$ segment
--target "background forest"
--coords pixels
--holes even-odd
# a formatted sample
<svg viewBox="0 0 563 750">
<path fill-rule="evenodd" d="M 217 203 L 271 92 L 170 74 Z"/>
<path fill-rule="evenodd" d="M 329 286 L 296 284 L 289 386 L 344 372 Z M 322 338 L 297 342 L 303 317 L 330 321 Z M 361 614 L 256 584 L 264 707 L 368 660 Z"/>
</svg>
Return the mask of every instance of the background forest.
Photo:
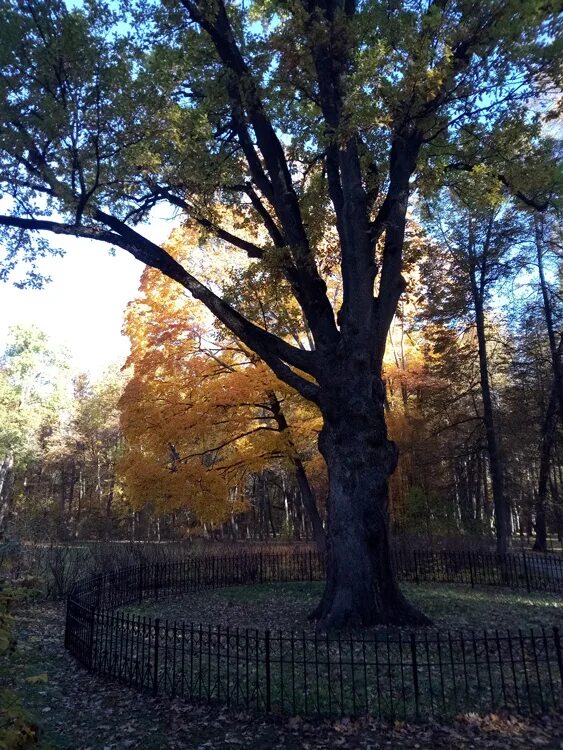
<svg viewBox="0 0 563 750">
<path fill-rule="evenodd" d="M 316 407 L 287 386 L 180 287 L 153 270 L 146 269 L 137 298 L 130 302 L 123 322 L 132 350 L 123 368 L 119 362 L 96 382 L 72 370 L 67 354 L 55 348 L 41 330 L 14 327 L 0 359 L 0 526 L 3 537 L 62 540 L 110 539 L 163 540 L 200 536 L 236 539 L 316 539 L 322 545 L 326 484 L 325 467 L 316 445 L 321 419 Z M 563 450 L 561 438 L 562 240 L 555 213 L 532 211 L 500 194 L 479 202 L 467 193 L 476 186 L 460 179 L 430 202 L 416 204 L 408 222 L 407 286 L 391 328 L 384 363 L 390 433 L 400 448 L 399 465 L 391 481 L 391 514 L 395 535 L 423 535 L 433 541 L 460 534 L 488 542 L 494 539 L 494 495 L 500 486 L 514 538 L 542 549 L 555 545 L 563 533 Z M 284 287 L 245 258 L 235 266 L 217 239 L 202 237 L 189 223 L 174 232 L 166 248 L 258 325 L 307 348 L 309 335 Z M 325 240 L 325 270 L 334 300 L 340 295 L 340 282 L 330 236 Z M 243 234 L 250 219 L 241 212 L 223 219 Z"/>
</svg>

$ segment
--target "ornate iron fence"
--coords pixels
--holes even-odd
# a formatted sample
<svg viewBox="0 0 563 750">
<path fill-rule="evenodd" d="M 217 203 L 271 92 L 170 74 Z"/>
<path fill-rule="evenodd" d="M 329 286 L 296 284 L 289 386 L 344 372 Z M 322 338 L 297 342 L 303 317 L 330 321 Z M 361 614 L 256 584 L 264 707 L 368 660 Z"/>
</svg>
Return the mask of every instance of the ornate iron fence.
<svg viewBox="0 0 563 750">
<path fill-rule="evenodd" d="M 153 619 L 119 611 L 119 607 L 145 600 L 226 586 L 276 582 L 321 580 L 324 575 L 323 559 L 312 551 L 278 554 L 250 554 L 219 558 L 190 559 L 139 566 L 81 581 L 68 596 L 65 645 L 80 662 L 94 672 L 154 694 L 281 714 L 330 716 L 369 713 L 382 718 L 411 718 L 446 716 L 462 711 L 486 711 L 504 707 L 523 712 L 542 712 L 560 706 L 563 696 L 563 653 L 558 625 L 531 629 L 468 631 L 418 631 L 380 630 L 334 633 L 263 631 Z M 500 556 L 478 553 L 414 552 L 395 554 L 394 564 L 400 579 L 417 583 L 440 582 L 501 586 L 563 593 L 563 560 L 537 555 Z"/>
</svg>

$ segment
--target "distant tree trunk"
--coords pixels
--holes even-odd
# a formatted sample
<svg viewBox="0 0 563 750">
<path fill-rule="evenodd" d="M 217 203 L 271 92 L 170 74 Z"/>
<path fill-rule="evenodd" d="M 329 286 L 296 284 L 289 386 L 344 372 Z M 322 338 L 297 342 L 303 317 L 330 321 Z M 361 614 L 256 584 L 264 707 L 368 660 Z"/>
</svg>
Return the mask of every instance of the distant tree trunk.
<svg viewBox="0 0 563 750">
<path fill-rule="evenodd" d="M 105 517 L 103 525 L 103 534 L 105 540 L 111 536 L 112 513 L 112 509 L 114 497 L 115 485 L 115 477 L 112 472 L 106 500 Z"/>
<path fill-rule="evenodd" d="M 482 525 L 482 460 L 481 451 L 479 450 L 476 456 L 477 465 L 476 470 L 477 472 L 475 490 L 475 530 L 479 532 Z"/>
<path fill-rule="evenodd" d="M 233 534 L 233 539 L 236 539 L 235 540 L 239 538 L 239 529 L 236 517 L 234 513 L 233 514 L 232 512 L 230 521 Z"/>
<path fill-rule="evenodd" d="M 547 552 L 546 504 L 552 448 L 555 435 L 555 390 L 552 391 L 542 426 L 539 477 L 535 508 L 535 538 L 533 549 L 537 551 Z"/>
<path fill-rule="evenodd" d="M 291 458 L 295 471 L 296 480 L 300 491 L 302 502 L 312 527 L 313 537 L 320 551 L 325 552 L 326 548 L 326 537 L 323 524 L 314 495 L 311 489 L 309 482 L 302 460 L 294 452 Z M 268 394 L 271 410 L 280 432 L 285 432 L 289 430 L 289 426 L 278 399 L 274 391 Z M 290 437 L 289 444 L 291 449 L 294 450 L 294 445 Z"/>
<path fill-rule="evenodd" d="M 101 515 L 103 505 L 103 491 L 101 473 L 101 465 L 100 458 L 99 454 L 96 454 L 96 490 L 98 498 L 98 508 Z"/>
<path fill-rule="evenodd" d="M 468 458 L 464 458 L 459 460 L 455 468 L 456 480 L 456 486 L 458 489 L 458 502 L 460 522 L 463 530 L 470 533 L 474 533 L 474 506 L 473 485 L 472 468 L 469 463 Z"/>
<path fill-rule="evenodd" d="M 295 474 L 300 493 L 301 501 L 311 524 L 313 538 L 320 552 L 326 552 L 326 536 L 322 520 L 318 510 L 317 504 L 302 462 L 298 457 L 292 461 L 295 468 Z"/>
<path fill-rule="evenodd" d="M 74 500 L 75 488 L 77 480 L 76 469 L 76 464 L 73 458 L 71 465 L 71 473 L 69 481 L 68 500 L 68 506 L 67 510 L 68 522 L 69 528 L 74 526 L 73 517 L 74 507 Z"/>
<path fill-rule="evenodd" d="M 5 533 L 7 528 L 12 509 L 12 493 L 10 490 L 10 475 L 13 471 L 14 459 L 12 455 L 6 455 L 0 464 L 0 537 Z"/>
<path fill-rule="evenodd" d="M 543 218 L 535 214 L 535 235 L 539 278 L 542 297 L 544 314 L 549 344 L 557 405 L 560 419 L 563 421 L 563 368 L 561 360 L 562 352 L 561 343 L 557 344 L 554 324 L 553 319 L 552 306 L 548 286 L 545 277 L 543 258 Z"/>
<path fill-rule="evenodd" d="M 106 502 L 106 517 L 108 520 L 111 519 L 113 502 L 114 497 L 115 485 L 115 478 L 113 474 L 112 475 L 108 492 Z"/>
<path fill-rule="evenodd" d="M 76 518 L 76 535 L 78 536 L 80 528 L 80 524 L 82 515 L 83 508 L 83 504 L 85 492 L 85 481 L 82 472 L 80 468 L 78 476 L 78 500 Z"/>
<path fill-rule="evenodd" d="M 277 536 L 277 531 L 274 522 L 271 501 L 271 494 L 267 482 L 266 472 L 263 472 L 261 477 L 262 491 L 262 505 L 264 513 L 264 520 L 265 534 L 267 539 L 270 535 L 275 539 Z"/>
<path fill-rule="evenodd" d="M 535 508 L 536 519 L 535 524 L 536 535 L 533 550 L 547 552 L 546 503 L 548 491 L 549 476 L 551 467 L 551 460 L 556 434 L 556 425 L 558 392 L 558 385 L 555 375 L 554 378 L 548 404 L 542 425 L 540 449 L 540 462 L 537 494 Z M 563 335 L 556 350 L 556 356 L 559 357 L 563 344 Z"/>
<path fill-rule="evenodd" d="M 67 538 L 66 519 L 66 506 L 67 474 L 66 470 L 63 462 L 60 471 L 60 485 L 59 506 L 58 529 L 58 534 L 60 539 L 63 540 Z"/>
<path fill-rule="evenodd" d="M 505 493 L 503 465 L 495 422 L 489 374 L 484 309 L 484 296 L 486 280 L 485 258 L 481 264 L 479 281 L 477 278 L 477 272 L 474 266 L 471 270 L 471 283 L 477 333 L 481 392 L 483 405 L 483 422 L 485 427 L 492 487 L 497 544 L 497 552 L 505 555 L 510 546 L 511 528 L 509 507 Z"/>
<path fill-rule="evenodd" d="M 491 529 L 491 523 L 493 512 L 491 507 L 491 503 L 489 491 L 489 487 L 488 456 L 488 451 L 487 455 L 483 457 L 483 469 L 482 473 L 483 489 L 483 518 L 485 527 L 489 530 Z"/>
</svg>

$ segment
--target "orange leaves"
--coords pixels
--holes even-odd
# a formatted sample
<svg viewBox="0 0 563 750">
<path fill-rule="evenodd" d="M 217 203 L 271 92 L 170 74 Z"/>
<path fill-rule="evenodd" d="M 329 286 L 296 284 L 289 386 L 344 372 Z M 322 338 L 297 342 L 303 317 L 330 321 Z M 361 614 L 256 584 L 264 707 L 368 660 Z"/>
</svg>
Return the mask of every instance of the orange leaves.
<svg viewBox="0 0 563 750">
<path fill-rule="evenodd" d="M 143 275 L 139 297 L 128 306 L 124 329 L 131 342 L 131 352 L 128 362 L 133 370 L 120 402 L 121 422 L 127 446 L 119 467 L 128 500 L 137 508 L 149 504 L 157 510 L 189 509 L 196 523 L 218 524 L 247 507 L 245 497 L 249 476 L 267 467 L 289 465 L 296 452 L 305 459 L 314 454 L 319 417 L 315 410 L 275 377 L 269 368 L 211 319 L 203 307 L 189 298 L 179 286 L 148 268 Z M 228 261 L 218 251 L 207 264 L 205 254 L 217 248 L 196 245 L 196 234 L 189 230 L 172 236 L 173 254 L 189 266 L 206 262 L 209 285 L 222 290 L 235 284 Z M 281 431 L 271 407 L 272 393 L 280 403 L 290 427 Z"/>
<path fill-rule="evenodd" d="M 188 508 L 195 523 L 219 524 L 244 508 L 251 475 L 267 470 L 293 470 L 295 458 L 303 462 L 318 502 L 326 497 L 326 468 L 317 448 L 317 437 L 322 425 L 319 410 L 278 380 L 269 368 L 234 337 L 180 287 L 150 268 L 143 274 L 139 297 L 128 306 L 124 330 L 130 339 L 132 375 L 121 400 L 121 423 L 127 445 L 120 469 L 128 500 L 138 508 L 146 504 L 164 510 Z M 310 345 L 297 304 L 273 270 L 265 271 L 247 261 L 233 271 L 232 256 L 218 240 L 202 240 L 199 230 L 190 225 L 172 234 L 168 250 L 188 268 L 194 269 L 205 282 L 255 323 L 285 338 L 293 344 Z M 390 433 L 400 444 L 408 443 L 417 424 L 416 401 L 419 388 L 431 386 L 425 361 L 425 341 L 414 325 L 416 311 L 413 299 L 405 299 L 392 328 L 384 367 L 391 402 Z M 215 217 L 226 228 L 254 239 L 244 219 L 226 214 Z M 331 275 L 329 288 L 337 307 L 341 286 L 337 274 Z M 412 255 L 418 258 L 422 251 L 419 247 Z M 416 284 L 416 267 L 410 272 Z"/>
</svg>

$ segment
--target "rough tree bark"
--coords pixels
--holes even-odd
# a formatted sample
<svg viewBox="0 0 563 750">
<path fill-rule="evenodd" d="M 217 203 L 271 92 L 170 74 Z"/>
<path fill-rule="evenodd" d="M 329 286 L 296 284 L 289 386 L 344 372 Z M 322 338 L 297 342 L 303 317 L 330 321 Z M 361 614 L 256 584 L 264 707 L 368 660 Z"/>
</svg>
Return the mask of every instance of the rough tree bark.
<svg viewBox="0 0 563 750">
<path fill-rule="evenodd" d="M 543 215 L 536 213 L 534 217 L 536 248 L 540 286 L 542 297 L 543 309 L 550 350 L 555 395 L 557 402 L 557 409 L 559 413 L 559 417 L 563 422 L 563 372 L 561 342 L 557 344 L 555 327 L 553 319 L 552 304 L 549 288 L 545 277 L 544 262 L 544 240 L 543 236 L 544 224 Z"/>
<path fill-rule="evenodd" d="M 537 212 L 534 215 L 534 223 L 538 273 L 542 298 L 542 304 L 549 345 L 553 378 L 552 387 L 541 430 L 539 477 L 535 508 L 535 527 L 536 535 L 533 550 L 547 552 L 547 536 L 546 505 L 552 453 L 556 435 L 556 421 L 559 413 L 559 420 L 563 420 L 563 379 L 561 361 L 561 356 L 563 348 L 563 335 L 557 345 L 549 288 L 545 277 L 544 262 L 544 215 Z"/>
<path fill-rule="evenodd" d="M 505 492 L 503 463 L 496 428 L 488 368 L 488 359 L 486 351 L 486 337 L 485 339 L 483 313 L 481 308 L 477 316 L 478 321 L 477 326 L 479 345 L 480 378 L 483 406 L 483 420 L 485 427 L 491 477 L 497 542 L 497 553 L 506 554 L 510 546 L 511 529 L 509 509 Z"/>
<path fill-rule="evenodd" d="M 380 624 L 429 624 L 430 620 L 410 604 L 401 593 L 391 564 L 388 518 L 388 478 L 395 468 L 397 460 L 397 448 L 388 438 L 384 415 L 384 387 L 381 379 L 362 368 L 355 369 L 353 358 L 343 358 L 333 369 L 321 402 L 324 424 L 319 439 L 319 448 L 327 464 L 329 476 L 328 517 L 327 581 L 322 600 L 311 616 L 319 620 L 323 628 Z"/>
</svg>

